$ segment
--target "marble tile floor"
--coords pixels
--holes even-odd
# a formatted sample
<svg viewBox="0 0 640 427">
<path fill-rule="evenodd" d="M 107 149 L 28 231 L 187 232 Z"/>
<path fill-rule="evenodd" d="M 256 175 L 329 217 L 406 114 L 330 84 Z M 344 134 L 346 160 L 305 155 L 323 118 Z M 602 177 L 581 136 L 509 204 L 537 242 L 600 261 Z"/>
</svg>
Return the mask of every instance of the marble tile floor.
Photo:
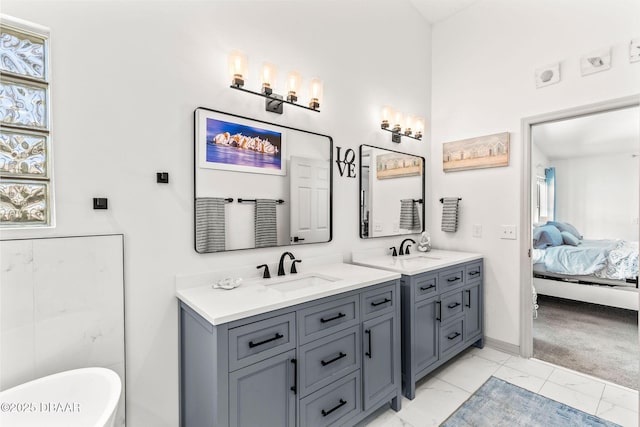
<svg viewBox="0 0 640 427">
<path fill-rule="evenodd" d="M 492 375 L 516 385 L 586 412 L 627 427 L 638 427 L 638 391 L 634 390 L 535 359 L 526 359 L 508 354 L 486 346 L 482 349 L 472 347 L 419 382 L 416 388 L 416 398 L 411 401 L 403 397 L 401 411 L 397 412 L 387 408 L 383 408 L 362 422 L 359 426 L 378 427 L 425 427 L 438 426 L 445 420 L 463 403 Z"/>
</svg>

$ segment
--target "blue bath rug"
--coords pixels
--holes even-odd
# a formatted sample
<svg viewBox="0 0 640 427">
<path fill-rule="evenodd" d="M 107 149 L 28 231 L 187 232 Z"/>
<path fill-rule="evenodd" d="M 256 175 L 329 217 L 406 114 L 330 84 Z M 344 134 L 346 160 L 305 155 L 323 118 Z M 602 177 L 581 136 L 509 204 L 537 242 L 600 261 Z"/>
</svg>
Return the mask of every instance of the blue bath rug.
<svg viewBox="0 0 640 427">
<path fill-rule="evenodd" d="M 512 426 L 569 427 L 622 427 L 617 424 L 602 419 L 514 385 L 492 376 L 460 407 L 443 423 L 440 427 L 483 427 Z"/>
</svg>

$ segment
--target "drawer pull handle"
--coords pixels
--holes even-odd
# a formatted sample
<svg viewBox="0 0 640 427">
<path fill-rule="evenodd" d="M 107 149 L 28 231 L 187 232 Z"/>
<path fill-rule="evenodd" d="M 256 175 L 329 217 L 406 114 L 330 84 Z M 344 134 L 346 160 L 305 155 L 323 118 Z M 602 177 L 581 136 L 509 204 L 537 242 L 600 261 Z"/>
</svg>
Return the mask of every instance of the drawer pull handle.
<svg viewBox="0 0 640 427">
<path fill-rule="evenodd" d="M 325 417 L 327 416 L 338 409 L 348 403 L 347 402 L 346 400 L 340 399 L 339 402 L 339 404 L 329 410 L 324 410 L 324 408 L 321 412 L 323 417 Z"/>
<path fill-rule="evenodd" d="M 249 342 L 249 347 L 252 348 L 271 342 L 280 339 L 284 337 L 285 336 L 279 333 L 276 333 L 274 337 L 258 342 L 255 343 L 252 341 Z"/>
<path fill-rule="evenodd" d="M 467 292 L 468 298 L 468 304 L 465 305 L 465 306 L 470 308 L 471 306 L 471 291 L 469 290 L 465 290 L 466 294 Z"/>
<path fill-rule="evenodd" d="M 371 331 L 372 330 L 369 329 L 365 330 L 365 332 L 368 336 L 368 352 L 365 352 L 365 355 L 369 357 L 371 360 L 372 356 L 372 348 L 371 335 Z"/>
<path fill-rule="evenodd" d="M 432 284 L 426 287 L 420 287 L 421 292 L 422 291 L 425 291 L 430 289 L 435 288 L 435 285 Z"/>
<path fill-rule="evenodd" d="M 290 387 L 290 390 L 294 392 L 294 394 L 297 394 L 297 359 L 291 359 L 291 362 L 294 366 L 294 385 Z"/>
<path fill-rule="evenodd" d="M 436 315 L 436 320 L 441 321 L 442 314 L 441 301 L 436 301 L 437 306 Z"/>
<path fill-rule="evenodd" d="M 454 303 L 448 304 L 448 308 L 451 309 L 452 309 L 462 304 L 458 303 L 460 302 L 456 302 Z"/>
<path fill-rule="evenodd" d="M 338 315 L 335 316 L 330 318 L 321 318 L 320 321 L 322 323 L 326 323 L 331 321 L 336 320 L 343 317 L 346 317 L 346 314 L 339 312 Z"/>
<path fill-rule="evenodd" d="M 448 340 L 452 340 L 456 338 L 461 335 L 459 332 L 455 332 L 455 333 L 448 336 L 447 335 Z"/>
<path fill-rule="evenodd" d="M 473 272 L 469 272 L 470 277 L 471 276 L 475 276 L 480 274 L 480 271 L 471 271 Z"/>
<path fill-rule="evenodd" d="M 371 302 L 371 305 L 375 307 L 392 301 L 390 300 L 392 299 L 386 298 L 384 300 L 377 302 Z"/>
<path fill-rule="evenodd" d="M 327 361 L 321 360 L 321 365 L 324 366 L 325 366 L 332 363 L 337 361 L 347 356 L 347 354 L 342 352 L 339 352 L 339 355 Z"/>
<path fill-rule="evenodd" d="M 454 277 L 453 278 L 449 278 L 448 277 L 447 282 L 449 282 L 449 283 L 457 281 L 461 279 L 460 277 Z"/>
</svg>

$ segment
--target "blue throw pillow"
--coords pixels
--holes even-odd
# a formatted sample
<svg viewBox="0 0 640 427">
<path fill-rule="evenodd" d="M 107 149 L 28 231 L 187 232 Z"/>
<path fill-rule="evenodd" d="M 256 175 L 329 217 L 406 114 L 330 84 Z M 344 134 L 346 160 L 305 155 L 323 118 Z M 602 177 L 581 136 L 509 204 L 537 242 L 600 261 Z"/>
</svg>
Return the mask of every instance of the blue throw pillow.
<svg viewBox="0 0 640 427">
<path fill-rule="evenodd" d="M 561 233 L 559 229 L 552 225 L 544 225 L 535 229 L 533 233 L 533 247 L 536 249 L 544 249 L 550 246 L 559 246 L 563 244 L 563 241 Z"/>
<path fill-rule="evenodd" d="M 563 242 L 566 245 L 578 246 L 582 242 L 577 238 L 571 233 L 567 231 L 561 231 Z"/>
<path fill-rule="evenodd" d="M 552 225 L 562 232 L 565 231 L 570 233 L 578 239 L 582 239 L 583 237 L 574 226 L 566 222 L 548 221 L 546 225 Z"/>
</svg>

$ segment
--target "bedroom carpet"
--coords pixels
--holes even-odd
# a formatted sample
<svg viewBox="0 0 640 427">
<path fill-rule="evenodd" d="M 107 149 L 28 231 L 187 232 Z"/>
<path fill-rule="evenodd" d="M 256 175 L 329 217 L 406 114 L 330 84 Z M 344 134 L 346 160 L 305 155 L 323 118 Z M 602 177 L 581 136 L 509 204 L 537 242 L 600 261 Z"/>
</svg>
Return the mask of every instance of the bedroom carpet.
<svg viewBox="0 0 640 427">
<path fill-rule="evenodd" d="M 538 426 L 587 427 L 621 427 L 619 425 L 555 401 L 492 376 L 453 414 L 443 423 L 440 427 L 470 427 L 474 426 L 507 427 L 521 426 L 526 427 Z"/>
<path fill-rule="evenodd" d="M 535 358 L 555 364 L 637 390 L 640 373 L 637 312 L 633 311 L 539 295 L 538 300 L 538 318 L 533 320 L 534 354 Z"/>
</svg>

